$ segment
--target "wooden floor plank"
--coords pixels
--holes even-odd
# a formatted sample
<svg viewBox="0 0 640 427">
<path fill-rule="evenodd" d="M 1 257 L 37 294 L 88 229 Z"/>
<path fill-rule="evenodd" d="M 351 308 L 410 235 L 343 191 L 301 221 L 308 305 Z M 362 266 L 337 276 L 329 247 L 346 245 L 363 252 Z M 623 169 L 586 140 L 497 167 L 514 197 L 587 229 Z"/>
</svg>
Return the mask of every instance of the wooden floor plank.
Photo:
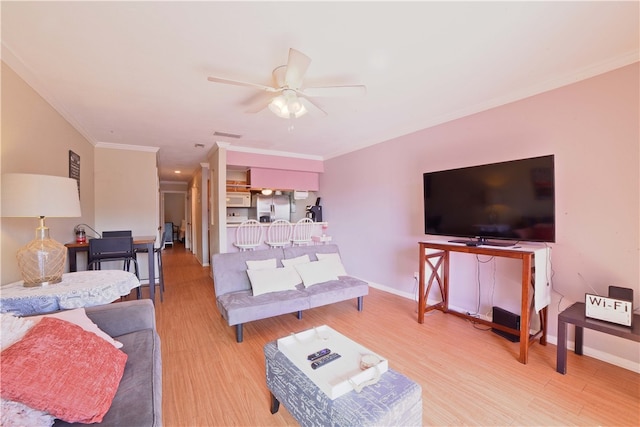
<svg viewBox="0 0 640 427">
<path fill-rule="evenodd" d="M 288 426 L 297 424 L 284 407 L 273 416 L 269 410 L 269 395 L 266 388 L 263 347 L 265 343 L 291 333 L 326 324 L 388 359 L 390 367 L 419 383 L 423 389 L 423 425 L 490 425 L 537 426 L 640 425 L 640 375 L 589 357 L 568 354 L 568 375 L 558 374 L 555 370 L 556 346 L 533 344 L 527 366 L 517 362 L 519 346 L 461 318 L 437 312 L 427 314 L 424 325 L 417 324 L 416 302 L 374 289 L 364 300 L 364 311 L 358 312 L 353 300 L 305 311 L 301 320 L 290 314 L 245 324 L 244 343 L 235 343 L 235 329 L 227 325 L 216 308 L 213 284 L 208 269 L 200 266 L 193 255 L 179 243 L 163 251 L 165 285 L 164 302 L 156 302 L 157 324 L 162 343 L 163 369 L 163 420 L 165 426 Z"/>
</svg>

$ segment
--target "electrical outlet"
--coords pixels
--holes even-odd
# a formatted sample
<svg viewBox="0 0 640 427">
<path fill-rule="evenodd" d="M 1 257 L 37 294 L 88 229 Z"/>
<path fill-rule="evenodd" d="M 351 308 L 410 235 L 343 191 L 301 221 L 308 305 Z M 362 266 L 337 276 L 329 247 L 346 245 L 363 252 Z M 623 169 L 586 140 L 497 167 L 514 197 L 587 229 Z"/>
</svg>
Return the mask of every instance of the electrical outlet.
<svg viewBox="0 0 640 427">
<path fill-rule="evenodd" d="M 419 276 L 419 272 L 414 272 L 414 279 L 415 279 L 417 280 Z"/>
</svg>

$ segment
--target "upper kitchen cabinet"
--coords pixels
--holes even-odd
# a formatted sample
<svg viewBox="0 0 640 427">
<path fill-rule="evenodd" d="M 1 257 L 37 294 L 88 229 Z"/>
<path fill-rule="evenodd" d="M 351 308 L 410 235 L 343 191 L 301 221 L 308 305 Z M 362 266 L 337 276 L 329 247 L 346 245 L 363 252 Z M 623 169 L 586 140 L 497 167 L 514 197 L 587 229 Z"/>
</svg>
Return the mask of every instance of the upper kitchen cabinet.
<svg viewBox="0 0 640 427">
<path fill-rule="evenodd" d="M 252 189 L 260 189 L 265 188 L 285 190 L 296 190 L 319 191 L 319 174 L 315 172 L 297 171 L 276 169 L 252 168 L 248 171 L 247 178 Z"/>
<path fill-rule="evenodd" d="M 231 150 L 227 150 L 226 159 L 228 169 L 243 168 L 247 171 L 247 183 L 251 189 L 259 190 L 265 188 L 276 190 L 296 190 L 319 191 L 319 174 L 324 172 L 324 165 L 322 160 L 318 158 L 305 158 L 276 155 L 251 153 Z"/>
<path fill-rule="evenodd" d="M 247 170 L 228 169 L 227 172 L 226 189 L 227 193 L 244 192 L 250 192 L 250 187 L 248 184 L 247 174 Z"/>
</svg>

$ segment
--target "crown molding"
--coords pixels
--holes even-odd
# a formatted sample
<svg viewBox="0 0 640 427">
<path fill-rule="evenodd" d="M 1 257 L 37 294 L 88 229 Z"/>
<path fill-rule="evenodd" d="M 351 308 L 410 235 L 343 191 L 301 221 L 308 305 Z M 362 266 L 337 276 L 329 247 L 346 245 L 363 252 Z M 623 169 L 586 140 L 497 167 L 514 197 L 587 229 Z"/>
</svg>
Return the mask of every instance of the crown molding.
<svg viewBox="0 0 640 427">
<path fill-rule="evenodd" d="M 102 148 L 113 149 L 134 151 L 149 152 L 153 152 L 155 153 L 159 151 L 159 147 L 144 146 L 124 144 L 104 142 L 98 142 L 95 144 L 96 148 Z"/>
</svg>

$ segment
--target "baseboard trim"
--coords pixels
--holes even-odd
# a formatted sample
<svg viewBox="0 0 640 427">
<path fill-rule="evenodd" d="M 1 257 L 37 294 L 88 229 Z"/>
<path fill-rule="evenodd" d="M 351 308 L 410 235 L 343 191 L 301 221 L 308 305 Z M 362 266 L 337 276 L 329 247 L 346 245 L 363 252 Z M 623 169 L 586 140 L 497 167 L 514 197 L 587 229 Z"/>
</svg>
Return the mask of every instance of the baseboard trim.
<svg viewBox="0 0 640 427">
<path fill-rule="evenodd" d="M 640 365 L 634 361 L 622 358 L 615 355 L 585 346 L 583 346 L 583 354 L 613 365 L 638 373 L 640 373 Z M 415 296 L 410 293 L 402 291 L 383 285 L 363 279 L 360 279 L 367 282 L 370 287 L 392 294 L 411 300 L 417 303 L 417 296 Z M 551 335 L 547 330 L 547 343 L 552 344 L 557 346 L 557 335 Z M 567 348 L 573 352 L 575 348 L 575 342 L 569 340 Z M 451 306 L 451 309 L 457 311 L 464 312 L 465 310 L 459 307 Z M 437 301 L 428 300 L 428 304 L 433 304 L 439 302 Z M 480 316 L 486 320 L 491 320 L 486 316 Z"/>
</svg>

